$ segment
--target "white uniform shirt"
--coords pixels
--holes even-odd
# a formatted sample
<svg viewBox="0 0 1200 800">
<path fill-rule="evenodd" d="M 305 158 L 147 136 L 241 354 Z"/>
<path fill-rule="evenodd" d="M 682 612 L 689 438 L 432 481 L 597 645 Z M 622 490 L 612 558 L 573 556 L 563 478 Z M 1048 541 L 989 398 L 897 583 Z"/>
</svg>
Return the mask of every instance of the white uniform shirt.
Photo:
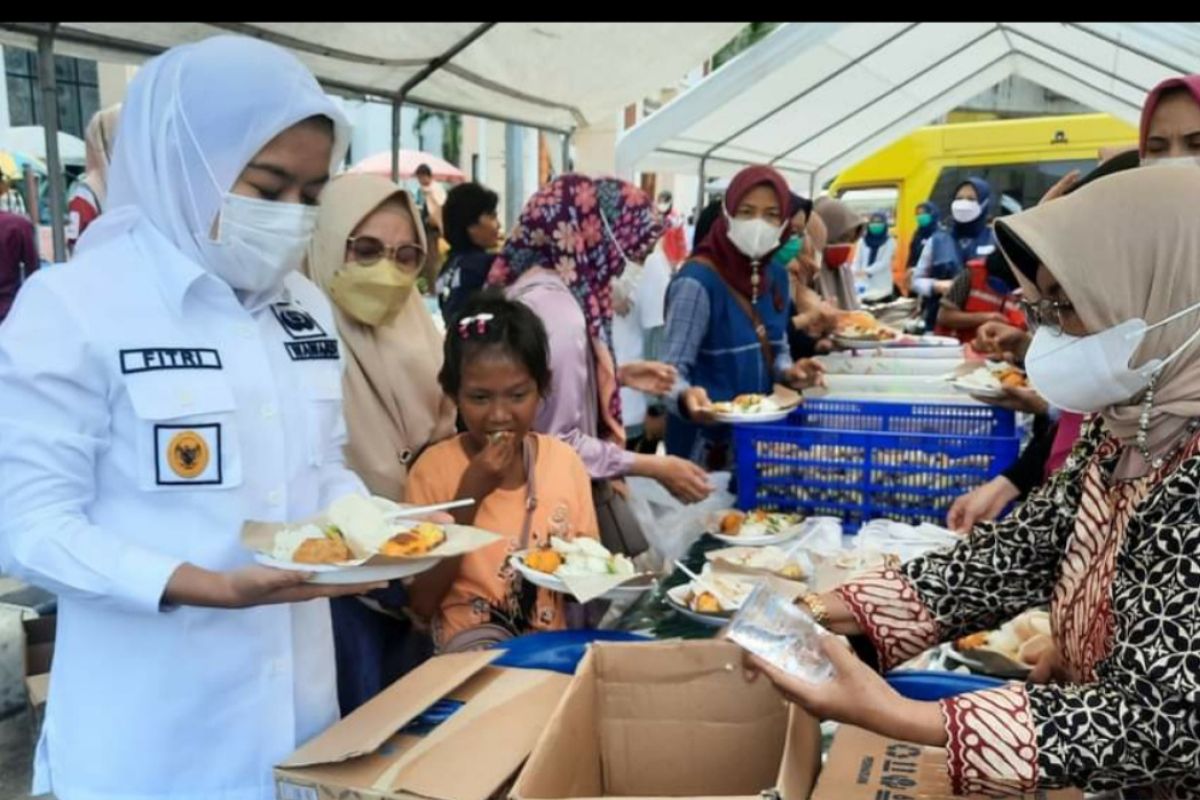
<svg viewBox="0 0 1200 800">
<path fill-rule="evenodd" d="M 645 359 L 645 341 L 646 333 L 665 324 L 665 293 L 671 277 L 670 265 L 660 245 L 651 253 L 634 282 L 629 312 L 625 315 L 613 315 L 613 342 L 617 364 L 624 364 Z M 620 392 L 624 424 L 630 427 L 644 425 L 648 404 L 646 395 L 638 390 L 622 387 Z"/>
<path fill-rule="evenodd" d="M 55 792 L 60 799 L 159 798 L 246 800 L 274 797 L 269 768 L 338 717 L 328 601 L 237 610 L 159 607 L 166 582 L 183 561 L 220 572 L 253 563 L 238 539 L 243 520 L 294 521 L 310 516 L 342 494 L 365 491 L 342 461 L 341 367 L 332 313 L 321 291 L 299 274 L 290 275 L 278 302 L 249 312 L 225 284 L 185 258 L 144 221 L 135 229 L 29 280 L 0 331 L 0 569 L 59 593 L 58 634 L 45 722 L 36 758 L 35 790 Z"/>
</svg>

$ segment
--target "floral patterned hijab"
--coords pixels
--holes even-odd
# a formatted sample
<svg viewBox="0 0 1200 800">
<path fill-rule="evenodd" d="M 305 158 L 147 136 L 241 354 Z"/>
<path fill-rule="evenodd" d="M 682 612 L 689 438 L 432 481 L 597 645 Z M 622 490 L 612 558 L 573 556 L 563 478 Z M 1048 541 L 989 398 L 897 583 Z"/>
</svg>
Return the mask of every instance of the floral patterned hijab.
<svg viewBox="0 0 1200 800">
<path fill-rule="evenodd" d="M 526 205 L 513 232 L 491 268 L 488 283 L 509 287 L 528 271 L 537 267 L 555 270 L 577 301 L 585 318 L 594 353 L 604 419 L 611 432 L 620 436 L 620 409 L 612 347 L 612 286 L 625 270 L 626 262 L 643 263 L 664 231 L 652 198 L 633 184 L 614 178 L 593 179 L 577 174 L 565 174 L 539 189 Z"/>
<path fill-rule="evenodd" d="M 508 287 L 532 267 L 555 269 L 576 298 L 587 321 L 589 334 L 611 348 L 612 309 L 611 296 L 612 282 L 624 272 L 626 262 L 643 263 L 664 230 L 651 198 L 635 185 L 613 178 L 592 179 L 578 174 L 566 174 L 543 186 L 527 203 L 514 230 L 492 267 L 488 282 Z"/>
</svg>

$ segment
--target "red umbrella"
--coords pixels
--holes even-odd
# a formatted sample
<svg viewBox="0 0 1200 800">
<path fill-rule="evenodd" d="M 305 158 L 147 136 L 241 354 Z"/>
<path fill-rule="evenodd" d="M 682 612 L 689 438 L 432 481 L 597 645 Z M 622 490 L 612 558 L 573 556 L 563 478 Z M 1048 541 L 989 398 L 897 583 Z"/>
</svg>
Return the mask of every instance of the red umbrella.
<svg viewBox="0 0 1200 800">
<path fill-rule="evenodd" d="M 460 183 L 467 180 L 466 175 L 455 166 L 436 156 L 421 151 L 401 149 L 399 161 L 399 177 L 403 179 L 415 177 L 415 171 L 422 164 L 428 165 L 435 180 L 451 183 Z M 366 158 L 351 167 L 350 172 L 357 172 L 375 174 L 390 178 L 392 165 L 392 153 L 385 151 Z"/>
</svg>

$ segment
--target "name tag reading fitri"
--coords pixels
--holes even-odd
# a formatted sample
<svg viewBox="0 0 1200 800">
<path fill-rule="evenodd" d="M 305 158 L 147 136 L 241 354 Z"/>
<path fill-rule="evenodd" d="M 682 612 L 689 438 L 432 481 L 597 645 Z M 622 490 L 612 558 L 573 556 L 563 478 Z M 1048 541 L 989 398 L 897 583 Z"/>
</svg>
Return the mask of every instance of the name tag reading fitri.
<svg viewBox="0 0 1200 800">
<path fill-rule="evenodd" d="M 218 351 L 214 349 L 196 348 L 158 348 L 124 349 L 119 351 L 121 371 L 125 375 L 160 370 L 187 369 L 223 369 Z"/>
</svg>

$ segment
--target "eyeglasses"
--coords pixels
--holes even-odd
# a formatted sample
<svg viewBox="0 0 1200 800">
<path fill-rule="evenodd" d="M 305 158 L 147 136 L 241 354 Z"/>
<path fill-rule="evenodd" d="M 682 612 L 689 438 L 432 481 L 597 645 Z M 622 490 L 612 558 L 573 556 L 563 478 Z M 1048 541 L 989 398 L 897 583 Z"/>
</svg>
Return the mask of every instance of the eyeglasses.
<svg viewBox="0 0 1200 800">
<path fill-rule="evenodd" d="M 1036 302 L 1031 302 L 1023 299 L 1017 302 L 1024 313 L 1029 323 L 1031 329 L 1044 326 L 1062 329 L 1062 316 L 1063 312 L 1075 310 L 1073 304 L 1069 301 L 1058 301 L 1047 299 L 1042 299 Z"/>
<path fill-rule="evenodd" d="M 424 249 L 414 244 L 403 244 L 392 247 L 387 246 L 378 238 L 370 236 L 360 236 L 346 239 L 349 253 L 356 263 L 363 266 L 372 266 L 387 256 L 395 261 L 403 268 L 410 270 L 418 269 L 422 265 L 425 255 Z"/>
</svg>

